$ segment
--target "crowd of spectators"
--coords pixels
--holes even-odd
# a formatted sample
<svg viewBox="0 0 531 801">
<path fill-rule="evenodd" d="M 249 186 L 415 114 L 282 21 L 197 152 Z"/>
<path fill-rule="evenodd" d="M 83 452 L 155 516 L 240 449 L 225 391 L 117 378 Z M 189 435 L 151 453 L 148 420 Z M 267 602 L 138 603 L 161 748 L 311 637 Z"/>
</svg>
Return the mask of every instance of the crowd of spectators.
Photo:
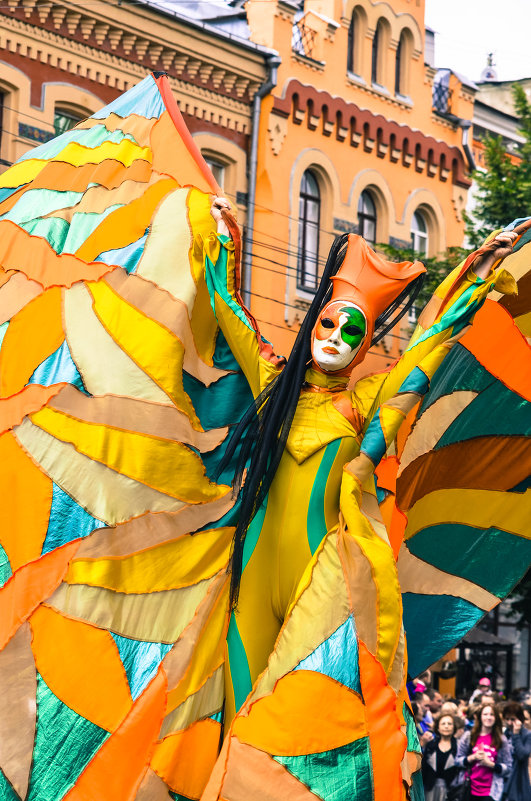
<svg viewBox="0 0 531 801">
<path fill-rule="evenodd" d="M 447 698 L 431 686 L 431 673 L 427 671 L 408 685 L 413 712 L 422 753 L 422 774 L 426 801 L 531 801 L 531 692 L 521 691 L 511 700 L 505 700 L 492 689 L 490 679 L 483 676 L 469 698 Z"/>
</svg>

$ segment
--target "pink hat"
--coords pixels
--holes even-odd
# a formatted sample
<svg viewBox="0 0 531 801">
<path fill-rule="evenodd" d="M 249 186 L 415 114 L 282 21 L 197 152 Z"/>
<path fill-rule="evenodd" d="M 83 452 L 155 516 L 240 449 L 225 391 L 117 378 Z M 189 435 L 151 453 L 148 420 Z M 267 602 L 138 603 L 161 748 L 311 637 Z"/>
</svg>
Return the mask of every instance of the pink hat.
<svg viewBox="0 0 531 801">
<path fill-rule="evenodd" d="M 484 677 L 479 680 L 479 685 L 482 686 L 489 686 L 490 688 L 491 683 L 490 679 L 486 677 Z"/>
</svg>

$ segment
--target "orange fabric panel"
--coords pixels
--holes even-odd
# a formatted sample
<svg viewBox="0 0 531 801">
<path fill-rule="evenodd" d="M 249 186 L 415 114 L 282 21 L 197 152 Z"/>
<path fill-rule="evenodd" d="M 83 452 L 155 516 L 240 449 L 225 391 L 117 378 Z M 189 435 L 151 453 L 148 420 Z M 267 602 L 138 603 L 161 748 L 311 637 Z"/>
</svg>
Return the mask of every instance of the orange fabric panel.
<svg viewBox="0 0 531 801">
<path fill-rule="evenodd" d="M 63 343 L 64 337 L 61 315 L 61 288 L 55 287 L 46 291 L 27 304 L 10 322 L 3 341 L 0 357 L 0 396 L 5 397 L 21 391 L 37 367 Z"/>
<path fill-rule="evenodd" d="M 233 723 L 232 732 L 241 742 L 245 742 L 271 754 L 291 756 L 325 751 L 343 746 L 368 734 L 363 702 L 354 692 L 325 675 L 311 671 L 299 670 L 290 673 L 279 680 L 272 694 L 263 698 L 252 704 L 248 716 L 237 716 Z"/>
<path fill-rule="evenodd" d="M 46 387 L 36 384 L 30 384 L 16 394 L 6 398 L 0 399 L 0 435 L 22 422 L 24 417 L 43 408 L 48 402 L 52 398 L 63 388 L 67 386 L 64 382 Z"/>
<path fill-rule="evenodd" d="M 400 727 L 400 722 L 396 709 L 397 697 L 387 683 L 385 673 L 381 664 L 368 650 L 363 642 L 359 640 L 359 660 L 362 691 L 366 707 L 373 769 L 374 793 L 374 801 L 401 801 L 403 796 L 401 766 L 407 743 L 407 739 Z"/>
<path fill-rule="evenodd" d="M 5 270 L 13 269 L 22 272 L 29 278 L 38 282 L 45 288 L 53 286 L 61 286 L 70 287 L 79 280 L 97 280 L 115 267 L 101 262 L 87 264 L 75 255 L 67 254 L 58 255 L 44 238 L 31 235 L 11 221 L 7 220 L 0 220 L 0 261 Z M 30 250 L 32 255 L 31 259 L 26 258 Z"/>
<path fill-rule="evenodd" d="M 139 697 L 118 729 L 103 745 L 78 779 L 76 784 L 64 798 L 64 801 L 96 801 L 107 798 L 117 801 L 128 801 L 133 798 L 144 774 L 151 750 L 159 732 L 165 710 L 166 682 L 163 668 L 159 668 L 158 673 Z"/>
<path fill-rule="evenodd" d="M 115 642 L 109 632 L 86 623 L 68 618 L 46 606 L 40 606 L 30 618 L 33 634 L 33 650 L 37 668 L 52 692 L 72 709 L 97 725 L 109 731 L 116 730 L 127 714 L 132 704 L 128 681 Z"/>
<path fill-rule="evenodd" d="M 483 366 L 510 389 L 531 402 L 531 372 L 521 368 L 529 361 L 529 346 L 509 313 L 498 303 L 487 299 L 475 317 L 473 325 L 460 340 L 460 344 L 467 348 Z"/>
<path fill-rule="evenodd" d="M 144 233 L 152 218 L 154 211 L 164 196 L 177 187 L 176 181 L 168 178 L 163 178 L 156 183 L 151 185 L 142 196 L 119 208 L 107 216 L 80 247 L 76 252 L 76 257 L 85 261 L 89 262 L 96 258 L 99 254 L 108 250 L 126 246 L 140 238 Z"/>
<path fill-rule="evenodd" d="M 220 740 L 220 724 L 210 718 L 206 718 L 195 723 L 187 729 L 170 735 L 157 745 L 151 761 L 151 768 L 169 785 L 172 790 L 189 798 L 195 799 L 200 797 L 209 779 L 218 755 Z"/>
<path fill-rule="evenodd" d="M 70 560 L 79 546 L 79 541 L 75 541 L 48 553 L 37 561 L 24 566 L 18 570 L 0 590 L 0 649 L 4 647 L 21 623 L 25 621 L 42 600 L 50 596 L 60 583 L 66 571 Z"/>
<path fill-rule="evenodd" d="M 12 433 L 8 432 L 0 436 L 0 483 L 2 499 L 0 506 L 0 542 L 6 551 L 13 573 L 22 566 L 39 558 L 47 530 L 52 501 L 53 483 L 36 465 L 20 446 Z"/>
</svg>

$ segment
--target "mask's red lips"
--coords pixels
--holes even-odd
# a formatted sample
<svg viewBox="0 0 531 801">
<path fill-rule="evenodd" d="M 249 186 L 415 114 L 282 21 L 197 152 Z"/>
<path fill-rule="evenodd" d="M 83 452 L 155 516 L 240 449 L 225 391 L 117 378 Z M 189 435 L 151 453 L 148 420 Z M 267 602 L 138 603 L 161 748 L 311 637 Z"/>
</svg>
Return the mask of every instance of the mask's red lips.
<svg viewBox="0 0 531 801">
<path fill-rule="evenodd" d="M 323 352 L 331 354 L 338 354 L 339 352 L 336 348 L 329 346 L 322 348 L 322 350 Z"/>
</svg>

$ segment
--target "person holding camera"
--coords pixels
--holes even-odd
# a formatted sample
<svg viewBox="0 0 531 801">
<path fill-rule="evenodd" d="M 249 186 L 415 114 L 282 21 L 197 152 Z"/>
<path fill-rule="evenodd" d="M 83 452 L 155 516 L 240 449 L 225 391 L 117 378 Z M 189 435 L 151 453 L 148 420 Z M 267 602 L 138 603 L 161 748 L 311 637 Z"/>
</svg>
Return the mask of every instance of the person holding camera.
<svg viewBox="0 0 531 801">
<path fill-rule="evenodd" d="M 531 801 L 531 786 L 528 767 L 531 750 L 531 732 L 524 727 L 524 711 L 521 704 L 514 702 L 508 702 L 503 709 L 503 721 L 505 725 L 505 735 L 510 744 L 512 749 L 513 765 L 506 784 L 504 796 L 504 801 Z"/>
</svg>

